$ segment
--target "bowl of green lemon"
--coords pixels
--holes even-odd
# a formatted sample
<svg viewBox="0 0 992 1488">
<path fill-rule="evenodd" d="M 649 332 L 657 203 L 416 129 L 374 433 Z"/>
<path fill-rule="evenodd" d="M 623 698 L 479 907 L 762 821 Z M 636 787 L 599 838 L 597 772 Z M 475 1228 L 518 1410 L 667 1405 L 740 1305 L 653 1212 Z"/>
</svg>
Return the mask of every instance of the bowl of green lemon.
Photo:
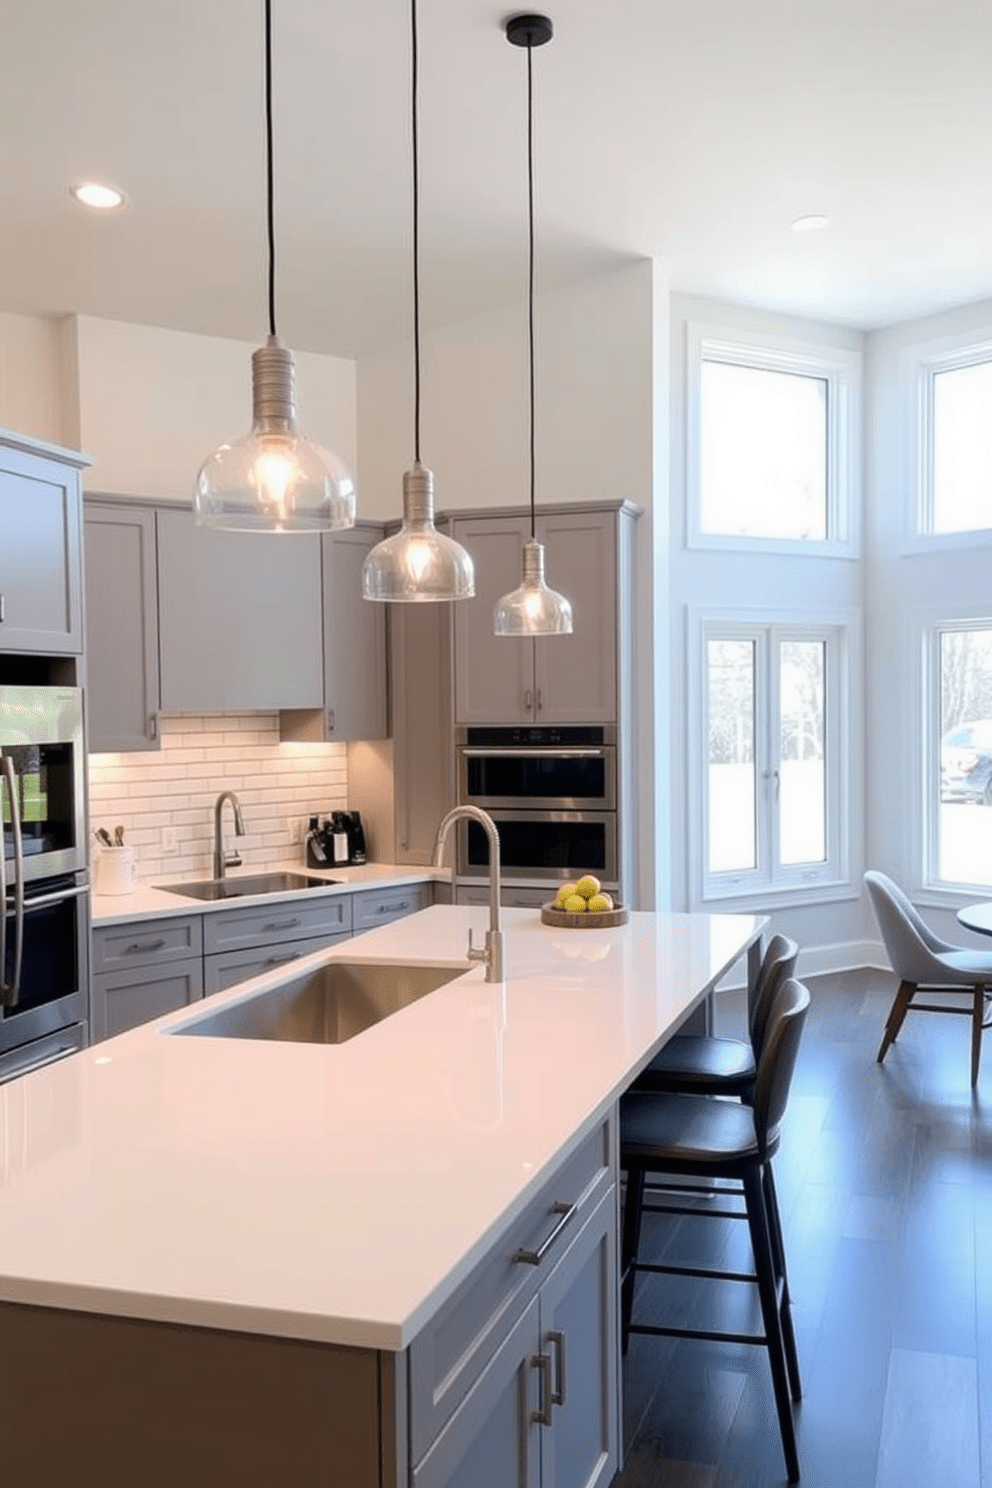
<svg viewBox="0 0 992 1488">
<path fill-rule="evenodd" d="M 601 889 L 600 881 L 593 874 L 585 874 L 575 882 L 562 885 L 555 900 L 543 906 L 541 910 L 541 922 L 563 928 L 606 928 L 626 923 L 629 911 L 614 902 L 612 896 Z"/>
</svg>

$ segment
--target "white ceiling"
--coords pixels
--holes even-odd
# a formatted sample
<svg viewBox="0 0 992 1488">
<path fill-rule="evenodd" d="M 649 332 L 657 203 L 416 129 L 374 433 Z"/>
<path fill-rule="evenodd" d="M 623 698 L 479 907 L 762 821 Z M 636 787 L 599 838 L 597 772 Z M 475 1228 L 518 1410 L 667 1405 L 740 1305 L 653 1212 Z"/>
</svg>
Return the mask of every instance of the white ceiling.
<svg viewBox="0 0 992 1488">
<path fill-rule="evenodd" d="M 538 278 L 541 289 L 643 256 L 662 256 L 674 288 L 871 328 L 992 294 L 992 0 L 557 0 L 553 44 L 535 54 Z M 79 312 L 258 341 L 265 333 L 261 0 L 0 0 L 0 309 L 37 314 Z M 410 330 L 409 9 L 407 0 L 274 0 L 279 332 L 296 348 L 351 355 L 402 339 Z M 448 323 L 524 297 L 526 265 L 526 59 L 501 33 L 506 10 L 486 0 L 420 0 L 423 311 L 427 324 Z M 127 209 L 97 217 L 69 201 L 69 183 L 94 176 L 124 187 Z M 790 220 L 810 211 L 830 215 L 820 233 L 791 233 Z"/>
</svg>

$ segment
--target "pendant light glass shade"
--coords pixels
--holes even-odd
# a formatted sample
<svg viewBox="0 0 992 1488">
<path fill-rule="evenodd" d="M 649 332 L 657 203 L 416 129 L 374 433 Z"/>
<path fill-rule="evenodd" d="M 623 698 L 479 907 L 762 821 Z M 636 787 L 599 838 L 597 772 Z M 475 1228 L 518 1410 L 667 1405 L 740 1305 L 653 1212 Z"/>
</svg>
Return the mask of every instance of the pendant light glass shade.
<svg viewBox="0 0 992 1488">
<path fill-rule="evenodd" d="M 227 530 L 283 532 L 310 532 L 353 527 L 355 518 L 355 487 L 349 472 L 337 456 L 301 436 L 297 428 L 294 356 L 271 335 L 266 346 L 256 350 L 252 357 L 253 421 L 251 432 L 240 441 L 219 447 L 200 468 L 194 495 L 194 508 L 197 524 Z"/>
<path fill-rule="evenodd" d="M 281 345 L 276 332 L 271 0 L 264 0 L 265 127 L 266 139 L 266 214 L 268 261 L 268 340 L 252 357 L 253 423 L 248 436 L 234 443 L 221 445 L 201 466 L 194 490 L 193 507 L 197 525 L 218 529 L 280 533 L 325 531 L 353 527 L 355 518 L 355 489 L 351 475 L 338 457 L 300 435 L 297 423 L 295 359 L 292 352 Z"/>
<path fill-rule="evenodd" d="M 530 435 L 530 539 L 522 549 L 522 578 L 520 586 L 500 599 L 494 608 L 494 633 L 498 636 L 530 637 L 571 634 L 573 629 L 571 604 L 565 597 L 548 587 L 544 575 L 544 548 L 536 539 L 535 500 L 536 468 L 535 443 L 534 267 L 534 165 L 532 87 L 532 47 L 546 44 L 553 36 L 553 25 L 548 17 L 536 14 L 514 16 L 505 24 L 506 37 L 514 45 L 527 48 L 528 227 L 529 231 L 528 325 L 529 337 Z"/>
<path fill-rule="evenodd" d="M 401 530 L 377 545 L 368 553 L 362 568 L 362 594 L 366 600 L 390 602 L 441 602 L 471 598 L 474 594 L 474 566 L 471 556 L 461 545 L 437 531 L 434 522 L 434 475 L 420 461 L 419 201 L 418 98 L 418 41 L 416 0 L 411 0 L 411 140 L 412 144 L 414 421 L 415 464 L 403 475 L 403 517 Z"/>
<path fill-rule="evenodd" d="M 418 462 L 403 475 L 403 523 L 400 531 L 376 545 L 365 558 L 362 571 L 362 592 L 365 599 L 391 602 L 433 602 L 468 598 L 474 594 L 474 567 L 471 557 L 463 547 L 437 530 L 434 524 L 433 473 Z"/>
<path fill-rule="evenodd" d="M 571 634 L 573 629 L 571 604 L 566 598 L 547 586 L 544 575 L 544 546 L 533 539 L 524 544 L 522 559 L 522 583 L 517 589 L 505 595 L 498 601 L 494 611 L 494 630 L 496 635 L 521 636 Z"/>
</svg>

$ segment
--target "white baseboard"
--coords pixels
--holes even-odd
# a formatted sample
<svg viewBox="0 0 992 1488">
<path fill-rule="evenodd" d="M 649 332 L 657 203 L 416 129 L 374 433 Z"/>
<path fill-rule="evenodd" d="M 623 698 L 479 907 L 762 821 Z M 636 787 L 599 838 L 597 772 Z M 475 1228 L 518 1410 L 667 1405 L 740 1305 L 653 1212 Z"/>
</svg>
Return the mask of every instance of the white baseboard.
<svg viewBox="0 0 992 1488">
<path fill-rule="evenodd" d="M 800 978 L 856 970 L 864 968 L 888 971 L 890 966 L 882 942 L 866 939 L 861 940 L 800 948 L 796 972 Z M 717 991 L 739 990 L 745 986 L 742 964 L 734 969 L 729 980 L 720 983 Z"/>
</svg>

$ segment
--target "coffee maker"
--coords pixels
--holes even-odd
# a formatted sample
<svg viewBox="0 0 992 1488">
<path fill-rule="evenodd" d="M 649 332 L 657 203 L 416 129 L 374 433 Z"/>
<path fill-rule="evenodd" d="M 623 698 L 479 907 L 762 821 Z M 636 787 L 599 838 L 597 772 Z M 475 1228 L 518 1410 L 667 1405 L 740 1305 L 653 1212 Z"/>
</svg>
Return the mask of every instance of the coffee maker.
<svg viewBox="0 0 992 1488">
<path fill-rule="evenodd" d="M 364 832 L 358 812 L 334 811 L 321 825 L 319 817 L 311 817 L 306 840 L 306 858 L 309 866 L 322 868 L 364 864 L 367 860 Z"/>
</svg>

